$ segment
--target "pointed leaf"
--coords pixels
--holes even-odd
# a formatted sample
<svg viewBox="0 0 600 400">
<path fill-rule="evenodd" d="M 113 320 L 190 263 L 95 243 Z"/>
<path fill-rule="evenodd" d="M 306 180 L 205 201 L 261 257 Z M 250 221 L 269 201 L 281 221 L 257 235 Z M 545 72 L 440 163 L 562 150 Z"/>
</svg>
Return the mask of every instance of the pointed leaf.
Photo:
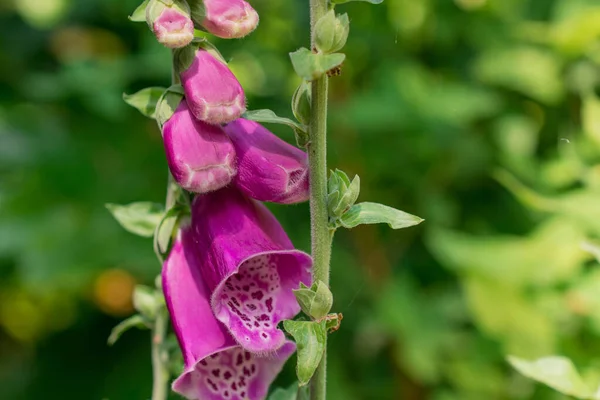
<svg viewBox="0 0 600 400">
<path fill-rule="evenodd" d="M 290 119 L 282 117 L 277 116 L 272 110 L 266 109 L 256 110 L 248 111 L 242 115 L 243 118 L 261 123 L 270 123 L 287 125 L 296 131 L 297 130 L 306 131 L 306 127 Z"/>
<path fill-rule="evenodd" d="M 128 18 L 132 21 L 135 22 L 146 22 L 146 8 L 149 2 L 149 0 L 144 0 L 142 4 L 140 4 Z"/>
<path fill-rule="evenodd" d="M 311 303 L 310 310 L 310 316 L 318 320 L 327 316 L 332 307 L 333 303 L 333 296 L 330 290 L 325 283 L 319 281 L 313 285 L 314 289 L 315 295 Z"/>
<path fill-rule="evenodd" d="M 148 329 L 148 325 L 144 318 L 140 315 L 136 314 L 124 320 L 117 325 L 113 328 L 107 342 L 111 346 L 120 338 L 123 333 L 132 328 Z"/>
<path fill-rule="evenodd" d="M 570 359 L 559 356 L 554 356 L 546 357 L 533 361 L 524 360 L 510 355 L 508 358 L 509 363 L 522 374 L 530 378 L 545 384 L 554 389 L 562 393 L 582 399 L 600 399 L 600 393 L 595 394 L 593 389 L 586 384 L 581 377 Z"/>
<path fill-rule="evenodd" d="M 145 237 L 151 237 L 162 218 L 164 213 L 164 209 L 162 205 L 156 203 L 146 202 L 136 202 L 128 205 L 106 204 L 106 208 L 108 209 L 123 228 L 134 234 Z"/>
<path fill-rule="evenodd" d="M 296 371 L 300 386 L 306 385 L 310 380 L 319 364 L 321 360 L 325 350 L 326 332 L 325 321 L 320 322 L 298 321 L 286 320 L 284 323 L 285 330 L 294 337 L 297 345 L 297 362 Z"/>
<path fill-rule="evenodd" d="M 347 228 L 353 228 L 362 224 L 367 224 L 386 223 L 393 229 L 400 229 L 420 224 L 424 220 L 418 217 L 390 207 L 376 203 L 364 202 L 352 206 L 340 219 L 341 225 Z"/>
<path fill-rule="evenodd" d="M 308 81 L 312 81 L 321 77 L 328 71 L 342 64 L 346 56 L 342 53 L 322 54 L 313 53 L 309 50 L 305 48 L 301 48 L 295 52 L 290 53 L 290 56 L 294 69 L 298 75 Z"/>
<path fill-rule="evenodd" d="M 158 101 L 166 89 L 162 87 L 150 87 L 141 90 L 131 95 L 123 94 L 123 98 L 125 102 L 135 108 L 147 117 L 155 119 L 156 115 L 156 108 Z"/>
</svg>

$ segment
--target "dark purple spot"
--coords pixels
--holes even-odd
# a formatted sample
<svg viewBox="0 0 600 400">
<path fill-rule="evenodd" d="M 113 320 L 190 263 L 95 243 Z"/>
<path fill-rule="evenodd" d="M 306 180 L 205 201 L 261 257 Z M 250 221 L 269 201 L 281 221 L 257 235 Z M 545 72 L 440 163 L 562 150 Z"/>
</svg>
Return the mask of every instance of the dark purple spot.
<svg viewBox="0 0 600 400">
<path fill-rule="evenodd" d="M 219 369 L 215 369 L 211 371 L 213 375 L 217 378 L 219 378 L 220 374 L 220 370 Z"/>
<path fill-rule="evenodd" d="M 256 368 L 255 364 L 252 364 L 251 367 L 251 372 L 254 373 L 256 372 Z"/>
<path fill-rule="evenodd" d="M 257 317 L 255 317 L 256 320 L 261 321 L 269 321 L 269 316 L 267 314 L 263 314 Z"/>
<path fill-rule="evenodd" d="M 200 364 L 204 366 L 207 366 L 207 363 L 204 359 L 200 361 Z"/>
<path fill-rule="evenodd" d="M 238 274 L 234 275 L 234 277 L 235 277 L 237 281 L 241 281 L 242 277 Z"/>
<path fill-rule="evenodd" d="M 272 307 L 273 300 L 272 298 L 268 298 L 265 303 L 267 307 L 268 312 L 272 312 L 273 310 L 273 305 Z"/>
<path fill-rule="evenodd" d="M 230 392 L 226 391 L 223 393 L 225 397 L 229 397 L 229 393 Z"/>
<path fill-rule="evenodd" d="M 258 322 L 255 321 L 254 324 L 255 327 L 259 327 L 260 326 Z"/>
<path fill-rule="evenodd" d="M 246 392 L 244 391 L 245 392 L 241 392 L 240 394 L 242 398 L 245 396 Z"/>
<path fill-rule="evenodd" d="M 248 377 L 250 377 L 251 374 L 250 371 L 247 367 L 243 367 L 243 374 Z"/>
<path fill-rule="evenodd" d="M 242 375 L 239 379 L 239 386 L 241 387 L 245 387 L 246 385 L 245 377 L 243 376 Z"/>
<path fill-rule="evenodd" d="M 268 337 L 266 333 L 263 332 L 261 335 L 262 337 L 266 339 Z"/>
<path fill-rule="evenodd" d="M 236 306 L 240 307 L 240 304 L 238 300 L 236 299 L 238 298 L 232 297 L 231 300 Z"/>
<path fill-rule="evenodd" d="M 238 354 L 236 361 L 236 366 L 238 366 L 242 364 L 244 360 L 243 361 L 243 357 L 242 354 Z"/>
<path fill-rule="evenodd" d="M 260 301 L 263 297 L 264 295 L 262 291 L 258 291 L 250 294 L 252 298 Z"/>
<path fill-rule="evenodd" d="M 250 286 L 249 285 L 245 285 L 243 286 L 242 287 L 243 291 L 248 292 L 250 290 Z"/>
<path fill-rule="evenodd" d="M 252 355 L 248 352 L 245 352 L 244 355 L 246 361 L 250 360 L 251 356 Z"/>
<path fill-rule="evenodd" d="M 216 384 L 209 378 L 207 378 L 207 381 L 211 387 L 212 387 L 214 391 L 218 391 L 218 388 Z"/>
<path fill-rule="evenodd" d="M 237 385 L 234 381 L 231 386 L 231 389 L 235 391 L 237 391 Z"/>
<path fill-rule="evenodd" d="M 248 304 L 247 307 L 249 309 L 252 311 L 254 311 L 258 308 L 253 304 Z"/>
<path fill-rule="evenodd" d="M 232 376 L 232 374 L 228 371 L 226 371 L 223 375 L 223 376 L 225 380 L 229 380 Z"/>
</svg>

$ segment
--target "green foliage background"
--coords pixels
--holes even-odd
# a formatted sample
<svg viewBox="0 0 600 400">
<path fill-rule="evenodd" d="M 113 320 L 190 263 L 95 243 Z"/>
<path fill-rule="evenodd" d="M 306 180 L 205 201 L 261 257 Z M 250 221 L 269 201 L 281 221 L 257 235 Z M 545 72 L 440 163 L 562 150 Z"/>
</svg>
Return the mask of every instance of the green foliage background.
<svg viewBox="0 0 600 400">
<path fill-rule="evenodd" d="M 344 313 L 342 329 L 330 337 L 329 399 L 475 400 L 516 399 L 558 400 L 565 397 L 517 375 L 504 360 L 507 353 L 530 359 L 555 353 L 571 357 L 590 381 L 600 382 L 600 269 L 581 243 L 600 237 L 600 1 L 592 0 L 388 0 L 377 6 L 357 2 L 338 7 L 351 15 L 351 31 L 342 76 L 331 79 L 330 165 L 361 176 L 361 200 L 383 202 L 427 219 L 421 226 L 397 232 L 378 225 L 337 232 L 333 257 L 334 311 Z M 0 398 L 10 400 L 39 399 L 148 399 L 151 381 L 148 331 L 129 331 L 112 349 L 105 345 L 111 327 L 132 312 L 129 298 L 134 282 L 151 283 L 159 269 L 149 241 L 124 232 L 104 208 L 104 202 L 163 201 L 166 169 L 160 136 L 154 124 L 123 103 L 120 96 L 150 85 L 169 85 L 169 52 L 156 43 L 144 24 L 133 24 L 125 18 L 137 5 L 135 0 L 8 0 L 0 3 Z M 244 86 L 252 109 L 269 108 L 290 117 L 289 100 L 298 81 L 286 54 L 308 44 L 308 5 L 306 0 L 252 0 L 262 19 L 258 30 L 245 40 L 216 42 Z M 308 206 L 272 206 L 299 248 L 309 249 Z M 294 380 L 291 364 L 277 382 L 283 386 Z M 292 142 L 292 132 L 284 127 L 270 128 Z"/>
</svg>

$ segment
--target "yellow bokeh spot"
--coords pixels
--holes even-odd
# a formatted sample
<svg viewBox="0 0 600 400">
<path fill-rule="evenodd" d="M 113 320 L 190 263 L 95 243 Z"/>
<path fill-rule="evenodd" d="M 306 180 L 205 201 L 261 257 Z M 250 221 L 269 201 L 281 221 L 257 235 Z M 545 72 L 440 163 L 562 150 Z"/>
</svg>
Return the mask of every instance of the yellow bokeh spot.
<svg viewBox="0 0 600 400">
<path fill-rule="evenodd" d="M 96 279 L 93 290 L 94 300 L 97 306 L 105 313 L 115 316 L 124 316 L 133 313 L 132 295 L 136 282 L 132 275 L 126 271 L 118 269 L 111 269 L 104 272 Z"/>
<path fill-rule="evenodd" d="M 68 0 L 15 0 L 15 6 L 20 15 L 31 25 L 39 29 L 49 28 L 57 24 L 66 13 L 68 8 Z"/>
</svg>

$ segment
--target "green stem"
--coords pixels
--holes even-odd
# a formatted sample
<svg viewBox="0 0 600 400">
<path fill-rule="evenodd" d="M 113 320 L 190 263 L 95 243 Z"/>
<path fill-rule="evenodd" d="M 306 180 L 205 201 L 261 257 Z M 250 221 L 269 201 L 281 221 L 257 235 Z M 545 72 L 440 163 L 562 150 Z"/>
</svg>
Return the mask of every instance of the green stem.
<svg viewBox="0 0 600 400">
<path fill-rule="evenodd" d="M 168 397 L 168 385 L 170 376 L 166 362 L 169 355 L 165 353 L 164 344 L 167 331 L 168 315 L 165 309 L 158 311 L 154 324 L 152 336 L 152 354 L 153 376 L 153 383 L 152 400 L 166 400 Z"/>
<path fill-rule="evenodd" d="M 310 142 L 307 147 L 309 159 L 310 175 L 310 201 L 312 253 L 314 264 L 313 281 L 321 281 L 329 285 L 331 247 L 333 232 L 329 229 L 328 222 L 327 197 L 327 111 L 328 79 L 326 75 L 321 78 L 312 82 L 311 117 L 309 125 Z M 326 349 L 323 357 L 311 381 L 311 400 L 324 400 L 326 396 L 326 373 L 327 353 Z M 311 32 L 311 45 L 314 49 L 314 28 L 316 23 L 328 10 L 328 0 L 310 0 Z"/>
</svg>

